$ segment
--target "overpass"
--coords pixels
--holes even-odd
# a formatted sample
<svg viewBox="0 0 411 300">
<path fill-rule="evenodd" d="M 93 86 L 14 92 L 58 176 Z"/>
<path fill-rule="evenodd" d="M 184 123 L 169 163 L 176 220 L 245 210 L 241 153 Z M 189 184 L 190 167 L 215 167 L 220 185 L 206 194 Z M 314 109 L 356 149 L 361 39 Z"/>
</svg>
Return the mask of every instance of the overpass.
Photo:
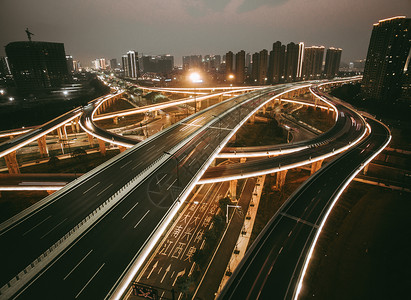
<svg viewBox="0 0 411 300">
<path fill-rule="evenodd" d="M 312 176 L 285 202 L 256 239 L 218 297 L 218 299 L 297 299 L 300 292 L 303 287 L 303 281 L 318 238 L 330 212 L 344 190 L 355 176 L 375 157 L 387 146 L 391 138 L 389 130 L 386 126 L 377 120 L 369 119 L 361 121 L 361 126 L 367 126 L 369 133 L 366 137 L 348 150 L 338 156 Z M 318 96 L 342 104 L 334 99 L 324 94 L 315 88 L 313 92 Z M 357 113 L 351 110 L 351 114 L 360 117 Z"/>
<path fill-rule="evenodd" d="M 223 146 L 243 123 L 266 103 L 287 90 L 288 86 L 274 88 L 273 96 L 267 93 L 238 101 L 224 101 L 182 121 L 139 144 L 60 190 L 34 207 L 0 225 L 0 239 L 4 244 L 13 245 L 8 249 L 2 249 L 4 257 L 10 257 L 1 276 L 0 283 L 4 285 L 1 290 L 2 295 L 18 295 L 23 298 L 35 295 L 40 297 L 47 293 L 54 294 L 70 287 L 69 297 L 86 298 L 116 297 L 120 295 L 139 268 L 166 226 L 171 220 L 190 191 Z M 34 245 L 29 254 L 24 251 L 24 244 Z M 240 109 L 241 121 L 237 118 L 236 111 Z M 65 273 L 71 264 L 73 268 L 70 272 Z M 134 241 L 128 248 L 123 245 L 129 245 L 128 241 Z M 45 292 L 45 286 L 51 287 Z"/>
<path fill-rule="evenodd" d="M 1 249 L 3 257 L 8 257 L 0 277 L 2 298 L 15 294 L 22 298 L 45 295 L 45 285 L 49 288 L 50 295 L 62 290 L 71 290 L 73 294 L 69 297 L 90 298 L 119 295 L 142 263 L 152 247 L 214 157 L 239 126 L 236 118 L 232 118 L 232 113 L 241 106 L 245 118 L 256 111 L 264 100 L 270 96 L 264 94 L 249 98 L 243 97 L 239 103 L 227 100 L 215 105 L 172 126 L 132 148 L 78 179 L 34 206 L 2 224 L 0 230 L 0 242 L 11 247 Z M 88 255 L 84 263 L 88 271 L 72 277 L 67 274 L 56 275 L 65 272 L 69 265 L 75 266 L 83 258 L 83 249 L 90 249 L 94 255 Z M 85 288 L 93 269 L 100 274 Z M 134 244 L 125 250 L 124 245 L 128 245 L 131 239 Z M 30 251 L 26 251 L 25 245 L 30 245 Z M 276 88 L 276 90 L 283 91 L 285 87 Z M 125 278 L 125 283 L 121 284 L 121 278 Z"/>
</svg>

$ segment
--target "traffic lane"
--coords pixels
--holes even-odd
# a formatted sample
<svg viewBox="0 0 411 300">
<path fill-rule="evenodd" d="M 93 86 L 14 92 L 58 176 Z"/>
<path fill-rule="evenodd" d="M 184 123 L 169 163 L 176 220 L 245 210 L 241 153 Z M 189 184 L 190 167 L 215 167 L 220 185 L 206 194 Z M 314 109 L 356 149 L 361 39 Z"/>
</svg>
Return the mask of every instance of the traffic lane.
<svg viewBox="0 0 411 300">
<path fill-rule="evenodd" d="M 294 245 L 295 236 L 302 229 L 296 230 L 296 222 L 289 218 L 281 217 L 280 219 L 271 221 L 265 232 L 260 234 L 261 238 L 255 241 L 253 255 L 247 256 L 243 264 L 244 267 L 234 273 L 238 273 L 226 291 L 221 295 L 221 299 L 257 299 L 266 284 L 267 278 L 267 274 L 271 274 L 272 270 L 276 271 L 279 267 L 277 265 L 278 261 L 282 259 L 288 250 L 287 245 L 287 240 L 292 239 L 292 245 Z M 278 283 L 273 286 L 280 289 Z M 284 272 L 290 272 L 286 267 Z M 280 299 L 283 297 L 273 298 L 270 299 Z M 283 288 L 279 294 L 284 293 Z"/>
<path fill-rule="evenodd" d="M 0 281 L 4 284 L 13 276 L 23 269 L 82 220 L 92 211 L 112 195 L 111 189 L 117 190 L 137 174 L 124 174 L 122 167 L 135 157 L 141 159 L 139 155 L 141 151 L 138 151 L 120 160 L 106 170 L 106 172 L 100 174 L 92 179 L 82 183 L 80 187 L 76 187 L 72 192 L 63 196 L 52 204 L 47 206 L 11 230 L 1 236 L 1 242 L 5 245 L 11 245 L 0 250 L 4 256 L 9 258 L 5 264 L 3 271 L 0 276 Z M 149 145 L 147 152 L 151 155 L 147 155 L 153 160 L 157 158 L 151 150 Z M 151 161 L 147 159 L 148 163 L 142 164 L 139 169 L 144 169 Z M 31 251 L 26 251 L 26 245 L 31 245 Z M 96 185 L 101 189 L 98 192 Z M 116 178 L 115 182 L 111 178 Z M 168 143 L 161 142 L 163 145 Z M 106 173 L 110 173 L 108 177 Z"/>
<path fill-rule="evenodd" d="M 147 202 L 137 204 L 137 195 L 142 191 L 137 191 L 128 197 L 90 231 L 73 245 L 69 250 L 26 289 L 19 299 L 39 299 L 44 298 L 44 292 L 50 296 L 64 294 L 62 298 L 71 299 L 103 299 L 132 260 L 135 254 L 139 252 L 162 217 L 166 208 L 159 208 Z"/>
<path fill-rule="evenodd" d="M 97 224 L 90 233 L 93 233 L 93 235 L 86 234 L 78 243 L 73 246 L 73 249 L 78 247 L 87 248 L 83 243 L 90 238 L 87 237 L 97 235 L 96 239 L 100 239 L 100 241 L 106 238 L 110 239 L 105 244 L 109 244 L 112 239 L 109 232 L 112 227 L 118 228 L 115 224 L 122 221 L 111 219 L 119 215 L 119 210 L 123 217 L 128 213 L 135 203 L 136 202 L 129 203 L 126 208 L 121 208 L 131 200 L 128 199 L 134 199 L 143 197 L 141 201 L 146 204 L 141 207 L 145 207 L 148 204 L 153 206 L 153 216 L 156 211 L 158 216 L 155 220 L 146 219 L 140 224 L 145 224 L 148 222 L 155 227 L 163 215 L 165 210 L 172 204 L 179 192 L 173 195 L 173 189 L 170 189 L 170 193 L 166 196 L 158 190 L 158 181 L 163 179 L 158 177 L 163 173 L 170 173 L 175 166 L 174 162 L 170 160 L 161 168 L 161 172 L 153 175 L 140 186 L 133 193 L 118 204 L 118 208 L 115 209 Z M 111 257 L 118 256 L 115 254 L 122 251 L 123 245 L 127 244 L 127 240 L 123 240 L 112 244 L 114 248 L 111 252 Z M 123 262 L 123 264 L 116 262 L 117 269 L 120 274 L 124 270 L 131 259 L 129 255 Z M 115 276 L 111 278 L 110 287 L 117 279 L 118 273 L 110 272 Z M 132 256 L 139 250 L 134 248 L 130 251 Z M 105 229 L 101 231 L 96 227 L 105 225 Z M 90 246 L 97 243 L 91 237 Z M 148 236 L 153 229 L 147 229 Z M 120 232 L 126 232 L 126 229 L 122 228 Z M 143 244 L 140 239 L 139 248 Z M 163 184 L 163 188 L 167 187 L 167 184 Z M 98 232 L 102 232 L 101 235 L 97 234 Z M 122 258 L 127 257 L 121 254 Z M 29 294 L 32 294 L 30 286 L 30 290 Z M 133 241 L 136 237 L 132 237 Z M 191 179 L 189 176 L 187 180 Z"/>
<path fill-rule="evenodd" d="M 60 224 L 59 223 L 59 225 L 60 225 Z"/>
<path fill-rule="evenodd" d="M 328 201 L 333 198 L 335 191 L 345 179 L 353 173 L 357 168 L 377 151 L 386 141 L 386 137 L 383 135 L 376 135 L 372 134 L 360 144 L 345 154 L 343 160 L 337 160 L 333 162 L 333 167 L 325 170 L 325 176 L 322 176 L 317 180 L 315 185 L 310 185 L 306 191 L 305 190 L 306 199 L 313 199 L 317 198 L 315 202 L 318 206 L 309 207 L 299 201 L 295 201 L 296 205 L 290 203 L 290 208 L 286 209 L 289 213 L 295 216 L 299 216 L 313 223 L 317 223 L 322 217 L 323 210 L 328 206 Z"/>
<path fill-rule="evenodd" d="M 306 224 L 291 220 L 289 228 L 283 227 L 286 231 L 291 228 L 286 239 L 282 241 L 282 249 L 278 250 L 277 256 L 273 259 L 270 260 L 271 266 L 271 271 L 264 274 L 265 281 L 259 292 L 260 296 L 259 299 L 291 299 L 294 292 L 294 287 L 291 283 L 299 277 L 298 267 L 303 261 L 309 249 L 308 244 L 309 246 L 314 237 L 314 228 Z M 282 218 L 282 222 L 287 222 L 288 224 L 287 218 Z M 277 230 L 275 234 L 279 234 Z M 278 241 L 280 244 L 281 240 Z"/>
<path fill-rule="evenodd" d="M 28 218 L 10 231 L 7 232 L 1 236 L 2 243 L 10 245 L 16 245 L 17 250 L 21 248 L 16 241 L 29 230 L 32 235 L 37 231 L 40 235 L 32 237 L 37 239 L 43 235 L 42 231 L 37 230 L 43 228 L 47 228 L 55 226 L 54 222 L 47 223 L 52 215 L 61 215 L 68 214 L 71 219 L 71 215 L 78 216 L 72 223 L 66 222 L 67 226 L 62 228 L 54 239 L 50 236 L 50 242 L 54 242 L 71 229 L 87 215 L 104 201 L 111 196 L 107 187 L 113 188 L 117 190 L 142 170 L 148 166 L 153 160 L 157 159 L 157 152 L 162 149 L 158 144 L 162 145 L 175 144 L 175 142 L 171 140 L 167 142 L 163 141 L 154 140 L 153 145 L 144 147 L 119 160 L 97 176 L 87 181 L 83 182 L 70 193 L 61 197 L 51 205 L 49 205 L 37 213 Z M 141 160 L 140 154 L 142 151 L 149 154 L 144 156 L 145 160 L 133 174 L 123 173 L 123 166 L 132 162 L 134 158 Z M 23 268 L 41 253 L 32 249 L 34 254 L 28 260 L 19 260 L 23 264 Z M 37 241 L 30 241 L 28 235 L 20 242 L 23 244 L 36 244 Z M 92 193 L 91 189 L 96 190 L 96 185 L 105 188 L 98 192 Z M 184 134 L 179 133 L 181 139 L 189 133 L 185 132 Z M 18 251 L 11 251 L 13 253 L 17 255 L 22 254 Z M 49 242 L 47 246 L 43 246 L 41 249 L 48 249 Z M 153 146 L 158 151 L 152 151 Z M 5 254 L 10 253 L 9 248 Z M 105 174 L 110 172 L 110 177 Z M 113 182 L 112 177 L 117 179 Z"/>
<path fill-rule="evenodd" d="M 332 143 L 328 143 L 302 150 L 297 152 L 275 157 L 250 160 L 243 163 L 237 163 L 221 166 L 211 167 L 207 170 L 202 179 L 216 178 L 236 175 L 241 174 L 254 173 L 262 170 L 266 170 L 278 168 L 281 166 L 284 167 L 287 165 L 298 163 L 306 160 L 308 165 L 312 159 L 334 152 L 334 150 L 347 145 L 350 142 L 360 137 L 363 131 L 350 131 L 349 133 L 341 136 L 339 140 Z"/>
</svg>

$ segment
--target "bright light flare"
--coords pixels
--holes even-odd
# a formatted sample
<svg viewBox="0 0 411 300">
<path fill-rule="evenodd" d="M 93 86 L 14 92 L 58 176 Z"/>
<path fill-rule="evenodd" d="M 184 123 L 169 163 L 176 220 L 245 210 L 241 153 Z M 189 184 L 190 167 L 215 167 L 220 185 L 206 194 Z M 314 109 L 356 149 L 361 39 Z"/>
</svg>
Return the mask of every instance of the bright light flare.
<svg viewBox="0 0 411 300">
<path fill-rule="evenodd" d="M 196 83 L 201 83 L 202 81 L 200 74 L 198 72 L 195 72 L 191 73 L 189 77 L 191 81 L 191 82 Z"/>
</svg>

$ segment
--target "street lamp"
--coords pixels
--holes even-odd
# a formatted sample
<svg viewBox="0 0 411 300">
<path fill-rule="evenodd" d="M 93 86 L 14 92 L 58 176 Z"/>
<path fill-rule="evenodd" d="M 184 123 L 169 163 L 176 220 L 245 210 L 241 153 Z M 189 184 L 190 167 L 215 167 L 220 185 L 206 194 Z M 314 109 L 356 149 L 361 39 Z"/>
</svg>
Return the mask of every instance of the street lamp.
<svg viewBox="0 0 411 300">
<path fill-rule="evenodd" d="M 194 97 L 195 109 L 195 113 L 197 112 L 196 97 L 196 83 L 201 83 L 202 81 L 200 74 L 196 72 L 194 72 L 190 74 L 190 79 L 193 84 L 194 84 Z"/>
<path fill-rule="evenodd" d="M 233 74 L 229 74 L 228 77 L 228 78 L 231 83 L 230 82 L 230 87 L 232 87 L 232 82 L 235 77 Z"/>
</svg>

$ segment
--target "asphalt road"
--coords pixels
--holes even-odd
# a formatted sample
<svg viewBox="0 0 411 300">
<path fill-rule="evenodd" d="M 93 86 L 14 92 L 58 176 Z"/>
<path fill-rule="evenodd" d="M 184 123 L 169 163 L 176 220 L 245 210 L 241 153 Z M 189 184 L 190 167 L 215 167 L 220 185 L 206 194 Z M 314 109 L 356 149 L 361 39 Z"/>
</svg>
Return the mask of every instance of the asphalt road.
<svg viewBox="0 0 411 300">
<path fill-rule="evenodd" d="M 112 160 L 110 164 L 91 176 L 78 179 L 78 184 L 68 191 L 57 192 L 55 199 L 34 213 L 0 232 L 0 243 L 7 246 L 1 248 L 0 253 L 5 259 L 2 263 L 2 271 L 0 275 L 0 286 L 4 284 L 35 259 L 62 236 L 69 231 L 91 212 L 134 177 L 183 139 L 191 136 L 191 140 L 173 155 L 176 159 L 169 157 L 151 175 L 141 182 L 109 212 L 47 268 L 18 295 L 22 298 L 32 298 L 36 296 L 46 298 L 56 295 L 60 298 L 104 298 L 112 289 L 132 261 L 140 252 L 183 188 L 189 184 L 195 175 L 203 166 L 220 142 L 231 131 L 224 129 L 237 123 L 237 118 L 232 118 L 229 113 L 222 117 L 215 118 L 237 104 L 232 101 L 221 103 L 185 120 L 152 137 L 121 156 Z M 248 102 L 242 112 L 250 111 L 263 100 L 258 98 Z M 78 265 L 68 277 L 67 272 Z M 249 96 L 239 96 L 247 102 Z M 179 179 L 176 171 L 177 159 L 178 161 Z M 207 128 L 203 127 L 209 122 L 213 123 Z"/>
<path fill-rule="evenodd" d="M 251 248 L 242 262 L 235 272 L 218 299 L 291 299 L 296 292 L 297 285 L 306 258 L 317 231 L 323 219 L 339 191 L 359 167 L 381 149 L 388 142 L 390 134 L 387 128 L 379 122 L 372 120 L 367 120 L 373 131 L 362 141 L 349 150 L 343 153 L 321 169 L 290 197 L 282 208 L 270 221 Z"/>
<path fill-rule="evenodd" d="M 292 149 L 292 147 L 306 147 L 300 151 L 269 158 L 264 158 L 249 160 L 243 163 L 236 163 L 213 167 L 210 167 L 200 181 L 206 182 L 210 180 L 228 180 L 234 177 L 241 178 L 252 177 L 257 175 L 261 172 L 271 173 L 280 170 L 280 167 L 285 168 L 290 165 L 297 164 L 304 161 L 308 164 L 314 159 L 332 152 L 351 143 L 363 135 L 366 126 L 360 116 L 340 104 L 336 105 L 339 112 L 339 116 L 337 121 L 333 127 L 328 131 L 312 139 L 292 144 L 286 144 L 283 149 Z"/>
</svg>

